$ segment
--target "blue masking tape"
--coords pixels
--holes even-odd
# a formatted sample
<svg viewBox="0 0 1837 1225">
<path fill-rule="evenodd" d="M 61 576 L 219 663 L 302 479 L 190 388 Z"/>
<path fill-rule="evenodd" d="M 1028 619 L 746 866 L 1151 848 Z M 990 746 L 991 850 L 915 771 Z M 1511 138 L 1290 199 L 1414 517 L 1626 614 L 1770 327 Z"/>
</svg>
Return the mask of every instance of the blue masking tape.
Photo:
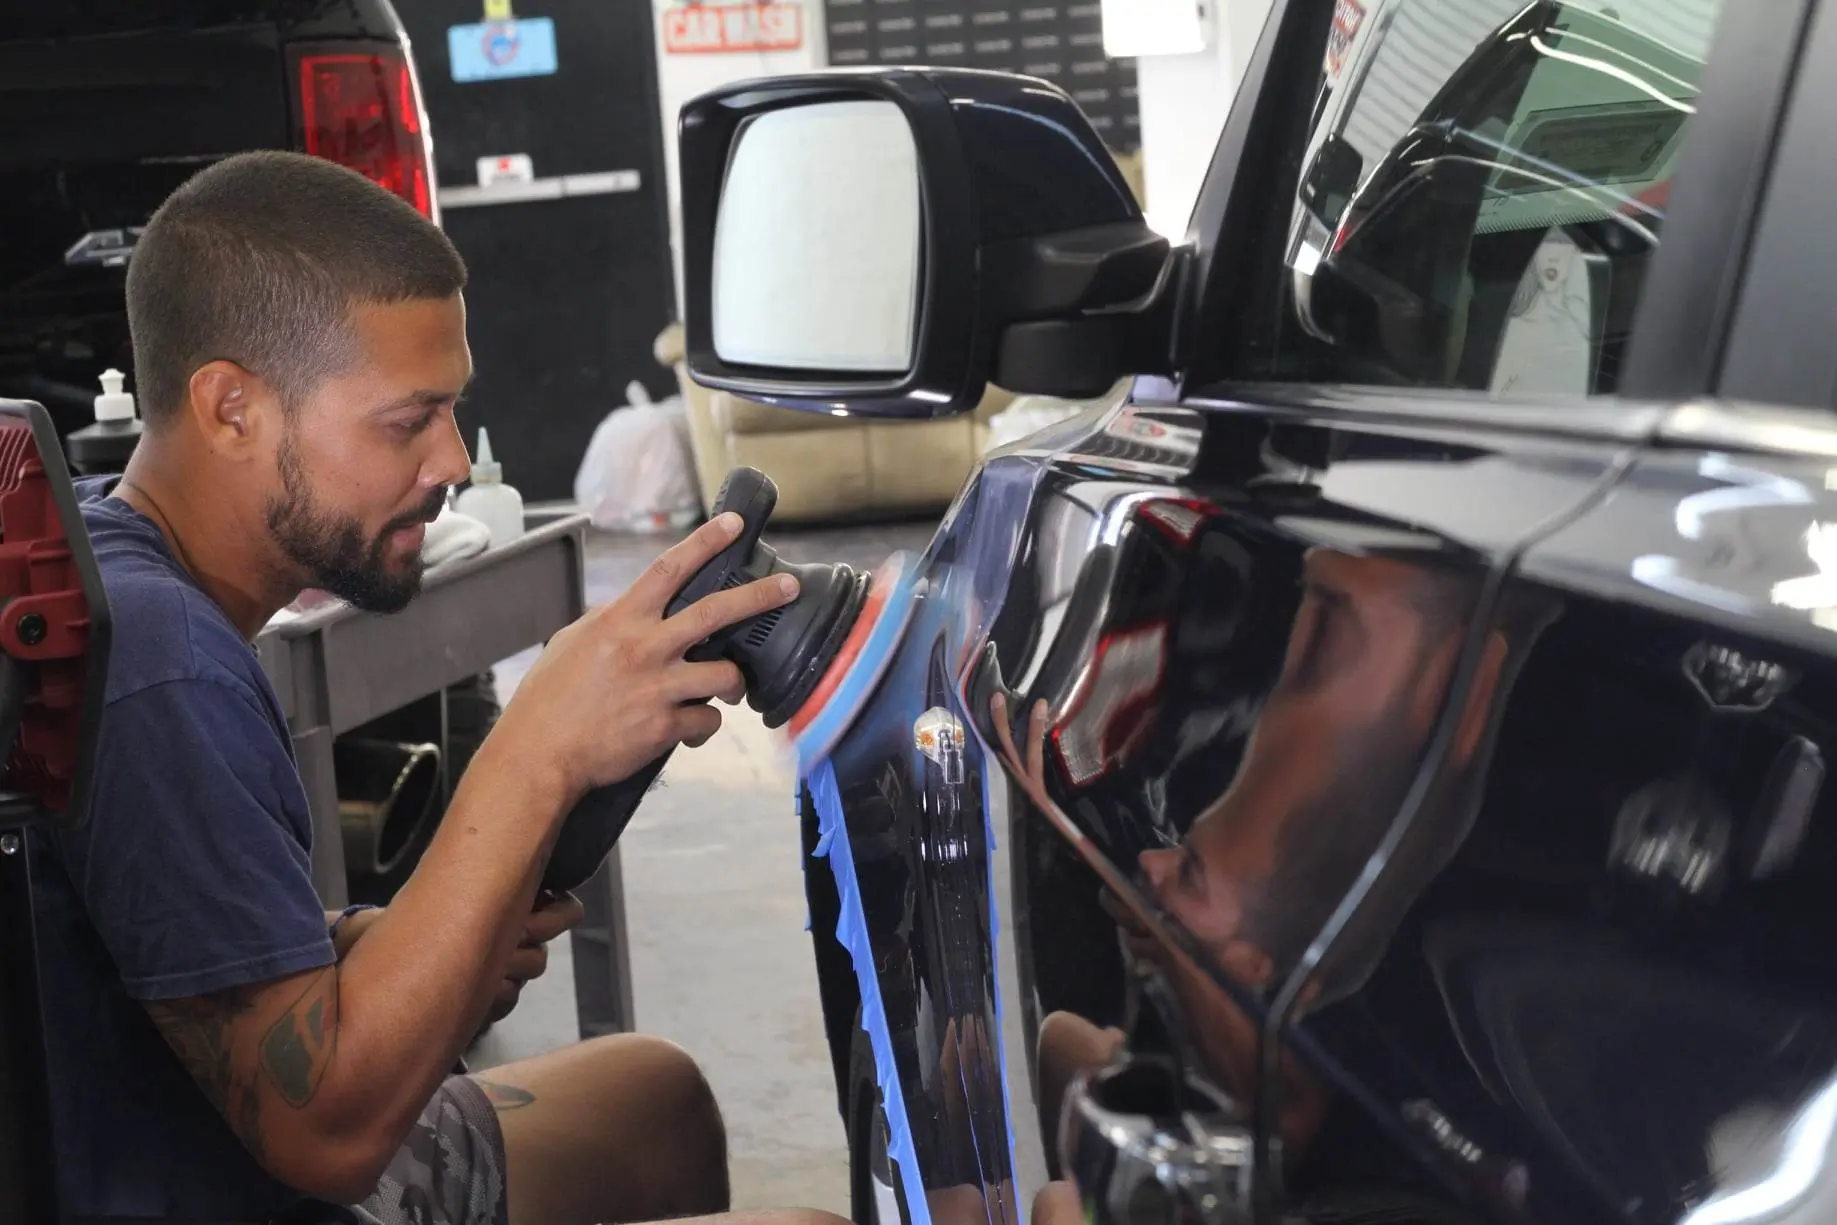
<svg viewBox="0 0 1837 1225">
<path fill-rule="evenodd" d="M 986 835 L 988 874 L 988 907 L 990 970 L 993 989 L 996 1035 L 995 1045 L 1002 1091 L 1002 1103 L 1006 1128 L 1008 1164 L 1016 1198 L 1016 1216 L 1021 1225 L 1027 1225 L 1031 1204 L 1018 1201 L 1021 1194 L 1020 1177 L 1005 1037 L 1006 1033 L 1000 974 L 1000 921 L 995 876 L 996 835 L 993 817 L 994 811 L 989 801 L 990 772 L 986 767 L 983 771 L 983 797 L 982 810 Z"/>
<path fill-rule="evenodd" d="M 819 818 L 818 855 L 826 857 L 834 875 L 840 904 L 835 938 L 850 952 L 858 983 L 863 1026 L 869 1036 L 887 1125 L 888 1153 L 904 1192 L 908 1225 L 930 1225 L 930 1217 L 882 999 L 846 827 L 832 765 L 825 760 L 805 777 Z"/>
</svg>

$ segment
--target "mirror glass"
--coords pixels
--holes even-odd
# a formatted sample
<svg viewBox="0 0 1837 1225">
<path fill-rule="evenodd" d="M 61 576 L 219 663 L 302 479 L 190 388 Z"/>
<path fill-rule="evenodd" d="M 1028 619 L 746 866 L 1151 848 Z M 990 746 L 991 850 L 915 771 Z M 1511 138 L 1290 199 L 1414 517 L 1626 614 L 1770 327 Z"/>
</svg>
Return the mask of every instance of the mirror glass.
<svg viewBox="0 0 1837 1225">
<path fill-rule="evenodd" d="M 921 187 L 915 143 L 906 119 L 894 103 L 876 100 L 850 100 L 789 107 L 760 115 L 746 123 L 737 134 L 719 205 L 713 255 L 711 298 L 714 349 L 724 362 L 780 368 L 902 375 L 912 366 L 921 262 Z"/>
</svg>

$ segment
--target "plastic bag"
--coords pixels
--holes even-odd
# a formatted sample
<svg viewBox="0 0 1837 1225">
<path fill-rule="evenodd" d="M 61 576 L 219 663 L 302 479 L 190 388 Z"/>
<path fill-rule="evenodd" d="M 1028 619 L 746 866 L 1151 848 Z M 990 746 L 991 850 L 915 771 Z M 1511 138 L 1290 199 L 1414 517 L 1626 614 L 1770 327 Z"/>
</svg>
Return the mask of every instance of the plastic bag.
<svg viewBox="0 0 1837 1225">
<path fill-rule="evenodd" d="M 986 453 L 1010 444 L 1076 415 L 1099 401 L 1074 401 L 1038 396 L 1021 396 L 989 419 L 984 449 Z"/>
<path fill-rule="evenodd" d="M 684 406 L 678 396 L 654 403 L 642 385 L 635 381 L 627 386 L 628 407 L 611 412 L 595 429 L 577 472 L 574 488 L 576 502 L 598 528 L 619 531 L 659 532 L 692 524 L 701 514 Z"/>
</svg>

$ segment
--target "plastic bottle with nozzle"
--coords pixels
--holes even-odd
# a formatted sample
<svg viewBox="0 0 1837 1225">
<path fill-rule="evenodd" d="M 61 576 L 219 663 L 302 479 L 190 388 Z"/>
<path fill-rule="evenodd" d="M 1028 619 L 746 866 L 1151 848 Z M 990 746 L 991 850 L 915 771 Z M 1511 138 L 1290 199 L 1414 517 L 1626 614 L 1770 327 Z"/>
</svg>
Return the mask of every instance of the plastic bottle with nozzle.
<svg viewBox="0 0 1837 1225">
<path fill-rule="evenodd" d="M 461 492 L 455 502 L 454 511 L 477 520 L 486 526 L 493 547 L 500 546 L 520 537 L 525 529 L 523 500 L 519 491 L 503 481 L 502 465 L 493 457 L 487 430 L 481 426 L 478 436 L 478 448 L 471 467 L 469 488 Z"/>
<path fill-rule="evenodd" d="M 107 422 L 133 420 L 136 416 L 136 405 L 134 396 L 124 390 L 126 377 L 123 372 L 110 368 L 99 377 L 104 393 L 95 397 L 94 404 L 96 422 Z"/>
<path fill-rule="evenodd" d="M 66 454 L 72 468 L 82 475 L 97 475 L 120 472 L 124 469 L 142 435 L 142 422 L 137 418 L 135 396 L 125 390 L 126 374 L 111 367 L 100 375 L 101 393 L 94 398 L 95 423 L 72 432 L 66 441 Z"/>
</svg>

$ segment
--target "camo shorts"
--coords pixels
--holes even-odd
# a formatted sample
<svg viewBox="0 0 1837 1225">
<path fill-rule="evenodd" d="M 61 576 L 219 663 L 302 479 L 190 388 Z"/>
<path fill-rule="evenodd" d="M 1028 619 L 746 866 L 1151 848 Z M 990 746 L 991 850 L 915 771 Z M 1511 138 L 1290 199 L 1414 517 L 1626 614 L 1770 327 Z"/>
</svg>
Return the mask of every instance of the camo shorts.
<svg viewBox="0 0 1837 1225">
<path fill-rule="evenodd" d="M 376 1191 L 354 1210 L 364 1225 L 507 1225 L 506 1162 L 503 1136 L 495 1110 L 478 1084 L 461 1074 L 444 1081 L 380 1180 Z"/>
</svg>

